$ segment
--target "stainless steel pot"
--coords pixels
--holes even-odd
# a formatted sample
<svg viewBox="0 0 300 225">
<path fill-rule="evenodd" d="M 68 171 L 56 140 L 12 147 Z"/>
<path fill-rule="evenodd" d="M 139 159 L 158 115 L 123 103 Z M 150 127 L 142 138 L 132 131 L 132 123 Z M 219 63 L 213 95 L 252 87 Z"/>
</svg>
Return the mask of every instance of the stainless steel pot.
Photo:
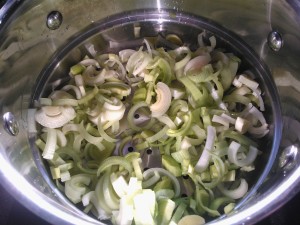
<svg viewBox="0 0 300 225">
<path fill-rule="evenodd" d="M 28 109 L 32 104 L 32 100 L 41 92 L 58 85 L 62 81 L 59 77 L 71 63 L 79 59 L 81 55 L 105 49 L 110 44 L 124 43 L 130 45 L 128 41 L 133 33 L 133 26 L 141 26 L 142 35 L 154 35 L 158 32 L 168 30 L 182 35 L 188 40 L 195 30 L 205 30 L 218 34 L 224 42 L 229 41 L 239 53 L 246 56 L 250 64 L 254 62 L 260 77 L 271 100 L 267 103 L 270 110 L 270 119 L 272 126 L 272 136 L 265 145 L 265 156 L 258 174 L 259 178 L 247 197 L 240 202 L 232 214 L 216 219 L 208 224 L 251 224 L 257 222 L 280 207 L 296 194 L 300 188 L 299 146 L 300 112 L 299 108 L 300 98 L 300 53 L 299 16 L 300 4 L 294 0 L 269 0 L 265 1 L 259 0 L 217 0 L 213 1 L 203 0 L 164 0 L 127 0 L 123 1 L 81 0 L 29 1 L 7 0 L 0 10 L 0 100 L 2 124 L 0 128 L 0 172 L 1 184 L 19 201 L 36 214 L 53 224 L 103 224 L 85 214 L 72 205 L 51 183 L 38 153 L 33 150 L 30 135 L 32 121 L 28 115 Z M 42 86 L 47 80 L 47 87 Z"/>
</svg>

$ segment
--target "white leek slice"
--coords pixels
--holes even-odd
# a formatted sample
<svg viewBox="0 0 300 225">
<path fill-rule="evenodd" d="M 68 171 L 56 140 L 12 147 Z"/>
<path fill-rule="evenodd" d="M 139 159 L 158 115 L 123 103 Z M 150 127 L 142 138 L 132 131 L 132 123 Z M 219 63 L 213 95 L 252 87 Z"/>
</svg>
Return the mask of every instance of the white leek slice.
<svg viewBox="0 0 300 225">
<path fill-rule="evenodd" d="M 174 70 L 177 71 L 184 68 L 184 66 L 188 63 L 191 58 L 191 52 L 189 48 L 187 47 L 180 47 L 174 50 L 175 54 L 177 54 L 177 56 L 181 56 L 185 54 L 186 54 L 184 58 L 179 61 L 175 63 Z"/>
<path fill-rule="evenodd" d="M 213 122 L 221 124 L 227 128 L 229 128 L 229 124 L 228 120 L 227 120 L 220 116 L 216 115 L 214 115 L 212 119 L 212 123 Z"/>
<path fill-rule="evenodd" d="M 76 96 L 76 99 L 80 99 L 82 96 L 80 91 L 78 87 L 73 85 L 66 85 L 61 89 L 66 91 L 73 90 Z"/>
<path fill-rule="evenodd" d="M 158 202 L 158 209 L 157 224 L 164 225 L 169 225 L 169 223 L 171 219 L 173 212 L 176 206 L 175 202 L 170 199 L 166 199 L 160 199 Z"/>
<path fill-rule="evenodd" d="M 116 214 L 115 217 L 115 221 L 117 225 L 131 225 L 133 220 L 134 214 L 134 208 L 132 204 L 128 204 L 126 197 L 124 197 L 120 199 L 120 203 L 119 210 Z"/>
<path fill-rule="evenodd" d="M 95 197 L 95 191 L 91 191 L 87 193 L 82 196 L 82 202 L 83 206 L 86 206 L 90 204 L 91 199 Z"/>
<path fill-rule="evenodd" d="M 124 177 L 122 175 L 118 177 L 117 177 L 115 173 L 112 173 L 110 178 L 111 180 L 112 185 L 114 189 L 114 190 L 119 197 L 121 198 L 125 196 L 128 190 L 128 184 Z"/>
<path fill-rule="evenodd" d="M 98 68 L 100 68 L 100 66 L 97 60 L 88 58 L 86 59 L 85 59 L 78 63 L 84 66 L 90 66 L 92 65 Z"/>
<path fill-rule="evenodd" d="M 238 79 L 238 81 L 245 85 L 251 89 L 253 90 L 258 88 L 259 84 L 255 81 L 246 77 L 245 75 L 240 75 Z"/>
<path fill-rule="evenodd" d="M 91 182 L 91 177 L 86 175 L 87 174 L 79 174 L 72 176 L 71 179 L 65 182 L 65 193 L 68 198 L 75 204 L 81 201 L 82 200 L 82 196 L 87 193 L 87 189 L 88 190 L 86 186 Z"/>
<path fill-rule="evenodd" d="M 103 185 L 103 194 L 105 197 L 106 198 L 101 200 L 104 201 L 105 201 L 107 205 L 111 210 L 115 210 L 119 209 L 119 199 L 117 195 L 114 191 L 112 184 L 110 180 L 110 175 L 111 174 L 108 173 L 104 174 Z"/>
<path fill-rule="evenodd" d="M 231 190 L 225 188 L 223 184 L 224 183 L 222 183 L 218 185 L 218 189 L 226 196 L 233 199 L 239 199 L 243 197 L 247 193 L 248 189 L 248 184 L 245 179 L 241 179 L 240 181 L 240 185 L 235 189 Z"/>
<path fill-rule="evenodd" d="M 42 155 L 44 159 L 52 159 L 54 155 L 55 149 L 56 149 L 57 137 L 56 130 L 51 128 L 48 128 L 47 131 L 47 138 L 45 147 Z"/>
<path fill-rule="evenodd" d="M 249 121 L 240 117 L 237 117 L 235 124 L 235 128 L 239 133 L 243 134 L 247 132 L 250 126 L 251 125 Z"/>
<path fill-rule="evenodd" d="M 253 163 L 256 158 L 258 153 L 258 149 L 255 147 L 250 145 L 249 150 L 245 158 L 243 159 L 239 159 L 238 157 L 238 153 L 241 146 L 239 143 L 232 141 L 230 145 L 229 146 L 228 153 L 228 157 L 229 161 L 240 167 L 248 166 Z"/>
<path fill-rule="evenodd" d="M 40 124 L 45 127 L 52 128 L 58 128 L 63 126 L 76 117 L 76 115 L 75 111 L 72 107 L 68 106 L 62 107 L 64 106 L 45 106 L 43 107 L 35 113 L 35 120 Z"/>
<path fill-rule="evenodd" d="M 195 167 L 195 171 L 199 172 L 203 172 L 208 167 L 211 156 L 210 151 L 214 150 L 213 149 L 214 142 L 216 137 L 216 131 L 214 127 L 212 126 L 208 126 L 207 129 L 207 136 L 205 146 L 203 151 Z"/>
<path fill-rule="evenodd" d="M 154 215 L 155 207 L 156 203 L 155 192 L 149 189 L 145 189 L 142 191 L 143 192 L 136 195 L 135 196 L 133 200 L 134 200 L 134 220 L 136 225 L 155 225 Z"/>
<path fill-rule="evenodd" d="M 82 75 L 76 75 L 75 77 L 74 75 L 74 80 L 76 84 L 76 85 L 79 89 L 81 93 L 82 96 L 85 96 L 86 95 L 86 91 L 84 85 L 84 81 Z"/>
<path fill-rule="evenodd" d="M 143 173 L 144 180 L 145 179 L 149 179 L 151 175 L 152 174 L 156 171 L 161 175 L 168 176 L 166 177 L 170 178 L 173 183 L 173 187 L 175 192 L 175 197 L 178 197 L 180 194 L 180 185 L 178 179 L 172 174 L 168 171 L 162 168 L 151 168 L 147 170 Z"/>
<path fill-rule="evenodd" d="M 150 109 L 152 113 L 152 117 L 159 117 L 166 113 L 169 108 L 171 104 L 171 98 L 172 100 L 171 92 L 169 88 L 166 84 L 162 82 L 158 82 L 156 86 L 156 92 L 157 94 L 156 98 L 156 102 L 150 106 Z"/>
</svg>

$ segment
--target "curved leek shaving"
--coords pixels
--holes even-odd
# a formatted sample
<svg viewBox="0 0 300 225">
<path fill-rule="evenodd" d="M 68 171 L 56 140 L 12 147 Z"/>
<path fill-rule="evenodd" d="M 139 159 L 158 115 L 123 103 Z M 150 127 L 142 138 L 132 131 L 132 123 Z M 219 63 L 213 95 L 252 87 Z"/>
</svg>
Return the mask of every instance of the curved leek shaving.
<svg viewBox="0 0 300 225">
<path fill-rule="evenodd" d="M 40 109 L 35 111 L 35 120 L 43 127 L 36 142 L 37 147 L 43 151 L 42 156 L 49 161 L 52 177 L 70 200 L 76 204 L 83 204 L 85 212 L 90 212 L 100 219 L 111 219 L 114 224 L 205 224 L 204 219 L 198 215 L 218 216 L 222 214 L 221 206 L 225 204 L 225 213 L 233 209 L 235 200 L 244 197 L 248 190 L 248 182 L 240 175 L 239 170 L 247 171 L 247 168 L 255 168 L 255 160 L 259 151 L 256 139 L 265 136 L 270 130 L 262 112 L 265 108 L 259 83 L 246 73 L 237 74 L 241 61 L 231 53 L 216 48 L 216 40 L 213 36 L 209 38 L 210 46 L 205 46 L 202 38 L 206 36 L 203 32 L 198 38 L 199 48 L 193 52 L 185 45 L 169 51 L 162 48 L 156 49 L 151 41 L 147 40 L 137 49 L 124 49 L 118 53 L 100 54 L 93 59 L 87 57 L 70 68 L 71 81 L 59 90 L 54 90 L 50 95 L 39 100 Z M 157 148 L 156 161 L 162 167 L 146 168 L 145 155 L 152 154 L 151 148 Z M 169 35 L 165 42 L 175 39 L 177 43 L 182 43 L 178 36 L 173 37 Z"/>
</svg>

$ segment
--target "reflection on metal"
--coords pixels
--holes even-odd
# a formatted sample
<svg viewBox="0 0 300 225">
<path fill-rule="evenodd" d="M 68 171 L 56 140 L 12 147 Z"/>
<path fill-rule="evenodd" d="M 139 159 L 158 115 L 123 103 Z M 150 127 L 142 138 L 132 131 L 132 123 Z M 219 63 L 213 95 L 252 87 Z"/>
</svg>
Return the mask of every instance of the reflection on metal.
<svg viewBox="0 0 300 225">
<path fill-rule="evenodd" d="M 283 46 L 283 41 L 282 37 L 280 33 L 276 31 L 273 31 L 269 33 L 268 38 L 268 44 L 271 49 L 275 51 L 279 51 Z"/>
<path fill-rule="evenodd" d="M 53 11 L 49 13 L 47 17 L 47 27 L 52 30 L 56 30 L 57 29 L 61 26 L 63 18 L 61 13 L 57 11 Z"/>
<path fill-rule="evenodd" d="M 16 120 L 14 115 L 10 112 L 6 112 L 3 116 L 3 123 L 5 124 L 3 124 L 6 131 L 10 134 L 14 136 L 18 135 L 19 131 L 19 129 L 18 122 Z"/>
<path fill-rule="evenodd" d="M 295 167 L 297 163 L 297 160 L 299 152 L 299 147 L 296 145 L 292 145 L 287 147 L 286 147 L 281 154 L 280 158 L 279 159 L 279 166 L 285 170 L 289 170 Z"/>
</svg>

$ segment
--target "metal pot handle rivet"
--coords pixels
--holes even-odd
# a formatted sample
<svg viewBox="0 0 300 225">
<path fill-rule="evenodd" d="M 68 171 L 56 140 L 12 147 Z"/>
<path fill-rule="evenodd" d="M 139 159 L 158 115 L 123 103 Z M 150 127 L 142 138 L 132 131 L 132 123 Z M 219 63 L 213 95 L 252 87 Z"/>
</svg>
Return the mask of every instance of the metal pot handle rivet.
<svg viewBox="0 0 300 225">
<path fill-rule="evenodd" d="M 283 46 L 283 39 L 281 34 L 277 31 L 271 31 L 268 36 L 267 41 L 268 39 L 268 46 L 274 51 L 279 51 Z"/>
<path fill-rule="evenodd" d="M 6 112 L 3 116 L 3 123 L 4 123 L 3 125 L 5 129 L 9 134 L 13 136 L 17 136 L 19 132 L 19 126 L 17 120 L 16 120 L 14 115 L 10 112 Z"/>
<path fill-rule="evenodd" d="M 48 28 L 52 30 L 54 30 L 58 29 L 61 25 L 63 20 L 63 16 L 62 15 L 59 11 L 53 11 L 48 14 L 46 23 Z"/>
<path fill-rule="evenodd" d="M 285 170 L 289 170 L 295 167 L 297 163 L 298 160 L 297 159 L 299 155 L 299 149 L 298 145 L 293 145 L 286 147 L 282 152 L 279 159 L 279 166 Z"/>
</svg>

